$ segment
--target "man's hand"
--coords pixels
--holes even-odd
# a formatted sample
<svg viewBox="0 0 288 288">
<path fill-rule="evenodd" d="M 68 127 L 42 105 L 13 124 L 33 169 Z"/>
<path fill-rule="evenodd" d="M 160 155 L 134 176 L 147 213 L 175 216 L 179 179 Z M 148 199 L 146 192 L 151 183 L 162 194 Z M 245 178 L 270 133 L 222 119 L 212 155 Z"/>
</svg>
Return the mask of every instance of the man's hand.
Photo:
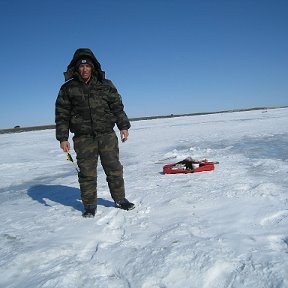
<svg viewBox="0 0 288 288">
<path fill-rule="evenodd" d="M 60 144 L 61 149 L 65 152 L 69 152 L 70 148 L 70 143 L 67 141 L 62 141 Z"/>
<path fill-rule="evenodd" d="M 124 142 L 128 140 L 129 133 L 128 130 L 121 130 L 120 133 L 121 141 Z"/>
</svg>

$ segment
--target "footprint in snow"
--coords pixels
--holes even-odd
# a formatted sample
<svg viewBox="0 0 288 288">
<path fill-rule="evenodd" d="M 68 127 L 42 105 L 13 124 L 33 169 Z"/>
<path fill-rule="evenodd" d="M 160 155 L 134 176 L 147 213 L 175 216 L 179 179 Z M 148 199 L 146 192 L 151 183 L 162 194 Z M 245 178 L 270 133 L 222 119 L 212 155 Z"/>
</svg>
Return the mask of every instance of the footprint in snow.
<svg viewBox="0 0 288 288">
<path fill-rule="evenodd" d="M 80 249 L 77 255 L 77 260 L 83 262 L 91 261 L 94 257 L 96 254 L 98 250 L 99 244 L 98 242 L 94 240 L 91 240 L 87 242 L 81 250 Z"/>
<path fill-rule="evenodd" d="M 288 249 L 288 236 L 280 235 L 272 235 L 268 237 L 268 241 L 270 242 L 270 246 L 272 250 L 281 252 L 282 251 L 287 253 Z"/>
<path fill-rule="evenodd" d="M 230 287 L 231 284 L 239 272 L 240 271 L 244 269 L 244 264 L 238 263 L 233 263 L 222 261 L 218 261 L 205 273 L 204 278 L 203 288 L 225 288 Z"/>
<path fill-rule="evenodd" d="M 288 210 L 281 210 L 283 211 L 279 211 L 268 216 L 263 218 L 260 222 L 260 224 L 264 226 L 267 225 L 274 225 L 284 221 L 288 223 Z"/>
</svg>

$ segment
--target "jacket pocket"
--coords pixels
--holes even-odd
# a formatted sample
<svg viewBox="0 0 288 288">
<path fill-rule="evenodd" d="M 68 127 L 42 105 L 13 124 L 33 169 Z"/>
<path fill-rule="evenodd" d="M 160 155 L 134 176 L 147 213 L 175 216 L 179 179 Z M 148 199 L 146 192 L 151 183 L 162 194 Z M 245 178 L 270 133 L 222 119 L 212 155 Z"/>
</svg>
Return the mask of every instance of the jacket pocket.
<svg viewBox="0 0 288 288">
<path fill-rule="evenodd" d="M 73 115 L 70 121 L 70 131 L 75 134 L 87 134 L 91 133 L 91 121 L 89 120 L 85 120 L 78 114 L 74 114 L 76 115 Z"/>
</svg>

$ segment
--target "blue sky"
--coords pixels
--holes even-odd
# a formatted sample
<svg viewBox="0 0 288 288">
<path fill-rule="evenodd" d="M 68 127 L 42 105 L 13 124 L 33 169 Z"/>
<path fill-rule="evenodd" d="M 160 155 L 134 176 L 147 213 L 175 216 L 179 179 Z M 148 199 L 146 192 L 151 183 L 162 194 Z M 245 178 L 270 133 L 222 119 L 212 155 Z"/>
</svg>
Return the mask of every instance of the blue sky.
<svg viewBox="0 0 288 288">
<path fill-rule="evenodd" d="M 255 107 L 288 105 L 288 0 L 165 0 L 111 0 L 99 1 L 51 0 L 47 1 L 31 0 L 0 0 L 1 67 L 0 74 L 1 79 L 0 92 L 1 103 L 0 114 L 0 128 L 54 124 L 54 104 L 60 87 L 64 82 L 63 73 L 77 48 L 86 47 L 92 49 L 102 66 L 107 78 L 112 80 L 122 97 L 128 117 L 133 117 L 215 111 Z"/>
</svg>

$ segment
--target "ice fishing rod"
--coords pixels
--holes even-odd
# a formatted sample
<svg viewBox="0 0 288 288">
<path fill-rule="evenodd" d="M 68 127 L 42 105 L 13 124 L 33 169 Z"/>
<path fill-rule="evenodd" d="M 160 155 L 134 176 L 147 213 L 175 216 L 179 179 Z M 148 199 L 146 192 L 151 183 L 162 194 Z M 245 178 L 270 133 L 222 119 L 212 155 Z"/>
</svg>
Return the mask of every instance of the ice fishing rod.
<svg viewBox="0 0 288 288">
<path fill-rule="evenodd" d="M 72 162 L 73 163 L 75 168 L 78 174 L 80 171 L 77 165 L 74 161 L 69 151 L 69 150 L 66 152 L 67 160 Z"/>
</svg>

